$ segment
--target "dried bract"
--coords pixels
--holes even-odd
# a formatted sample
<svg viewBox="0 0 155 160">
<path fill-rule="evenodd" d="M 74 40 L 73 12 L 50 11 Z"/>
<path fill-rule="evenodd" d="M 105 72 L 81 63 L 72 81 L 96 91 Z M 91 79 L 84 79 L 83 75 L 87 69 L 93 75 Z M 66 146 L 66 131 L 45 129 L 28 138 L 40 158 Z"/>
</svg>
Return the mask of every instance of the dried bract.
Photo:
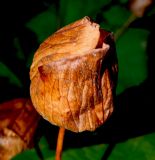
<svg viewBox="0 0 155 160">
<path fill-rule="evenodd" d="M 30 77 L 31 81 L 30 92 L 32 101 L 37 111 L 47 120 L 53 124 L 60 126 L 75 132 L 81 132 L 87 130 L 93 131 L 94 130 L 105 122 L 105 121 L 113 111 L 113 99 L 117 78 L 117 60 L 115 51 L 115 47 L 112 34 L 100 29 L 99 25 L 91 21 L 88 17 L 84 17 L 84 18 L 64 27 L 56 32 L 44 41 L 36 52 L 30 70 Z"/>
</svg>

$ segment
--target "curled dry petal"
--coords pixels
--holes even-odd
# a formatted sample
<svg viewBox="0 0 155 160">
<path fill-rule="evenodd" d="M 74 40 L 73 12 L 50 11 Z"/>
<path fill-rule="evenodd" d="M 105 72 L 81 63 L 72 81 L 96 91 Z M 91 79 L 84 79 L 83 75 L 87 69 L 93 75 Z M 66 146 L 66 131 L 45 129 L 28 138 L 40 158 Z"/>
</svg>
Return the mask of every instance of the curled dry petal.
<svg viewBox="0 0 155 160">
<path fill-rule="evenodd" d="M 99 25 L 91 21 L 88 17 L 84 17 L 84 18 L 64 27 L 56 32 L 44 41 L 36 52 L 30 70 L 30 77 L 31 81 L 30 92 L 32 101 L 37 111 L 47 120 L 53 124 L 60 126 L 75 132 L 81 132 L 87 130 L 94 130 L 105 122 L 105 121 L 113 111 L 113 95 L 114 95 L 117 77 L 117 61 L 112 34 L 100 29 Z"/>
</svg>

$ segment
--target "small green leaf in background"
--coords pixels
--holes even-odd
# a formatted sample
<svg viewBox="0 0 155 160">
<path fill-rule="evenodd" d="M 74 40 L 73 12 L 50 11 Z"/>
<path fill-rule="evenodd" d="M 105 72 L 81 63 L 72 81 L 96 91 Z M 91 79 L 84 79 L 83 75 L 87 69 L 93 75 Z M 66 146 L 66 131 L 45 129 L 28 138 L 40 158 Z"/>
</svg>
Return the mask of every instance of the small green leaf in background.
<svg viewBox="0 0 155 160">
<path fill-rule="evenodd" d="M 93 159 L 96 160 L 101 160 L 102 157 L 104 152 L 106 149 L 107 145 L 105 144 L 100 144 L 98 145 L 93 145 L 89 147 L 86 147 L 74 149 L 69 149 L 65 151 L 64 151 L 63 155 L 62 159 L 63 157 L 63 160 L 89 160 Z"/>
<path fill-rule="evenodd" d="M 143 136 L 142 136 L 128 140 L 127 142 L 117 144 L 115 148 L 110 156 L 108 160 L 141 160 L 154 160 L 155 158 L 155 134 L 153 133 L 154 134 L 150 134 Z"/>
<path fill-rule="evenodd" d="M 43 155 L 44 159 L 44 160 L 48 160 L 49 159 L 54 160 L 55 156 L 55 152 L 54 150 L 50 150 L 47 142 L 44 137 L 42 137 L 39 143 L 39 146 Z M 35 149 L 34 148 L 32 149 L 26 150 L 21 154 L 18 155 L 13 158 L 13 160 L 25 160 L 23 159 L 28 160 L 38 160 L 39 158 Z"/>
<path fill-rule="evenodd" d="M 14 39 L 14 45 L 17 51 L 16 52 L 16 57 L 20 60 L 25 60 L 25 57 L 23 53 L 22 49 L 20 45 L 19 40 L 16 36 Z"/>
<path fill-rule="evenodd" d="M 8 78 L 10 83 L 16 85 L 14 86 L 22 87 L 22 84 L 18 77 L 7 67 L 4 63 L 0 62 L 0 77 L 4 77 Z"/>
<path fill-rule="evenodd" d="M 76 20 L 84 17 L 85 16 L 91 16 L 91 17 L 98 13 L 102 7 L 103 6 L 111 2 L 111 0 L 98 0 L 96 3 L 96 0 L 85 0 L 87 1 L 79 0 L 74 0 L 76 1 L 68 0 L 61 0 L 60 3 L 61 1 L 60 9 L 60 13 L 62 24 L 62 26 L 70 23 Z"/>
<path fill-rule="evenodd" d="M 127 9 L 122 7 L 118 5 L 115 5 L 113 6 L 108 10 L 104 12 L 103 11 L 103 16 L 104 16 L 108 23 L 110 28 L 114 30 L 111 31 L 113 32 L 117 29 L 123 25 L 130 15 L 130 13 Z M 103 23 L 103 28 L 104 26 L 104 21 Z"/>
<path fill-rule="evenodd" d="M 119 70 L 118 79 L 117 92 L 118 94 L 125 90 L 127 88 L 138 85 L 144 81 L 147 77 L 147 57 L 146 53 L 147 39 L 149 32 L 145 30 L 141 29 L 128 29 L 128 31 L 122 35 L 118 42 L 116 43 L 118 60 L 119 62 Z"/>
<path fill-rule="evenodd" d="M 56 31 L 58 26 L 56 25 L 58 24 L 56 12 L 55 8 L 52 6 L 47 9 L 47 10 L 32 18 L 26 25 L 28 28 L 35 32 L 38 38 L 39 43 L 41 43 L 49 36 L 54 32 Z"/>
<path fill-rule="evenodd" d="M 37 35 L 39 44 L 41 43 L 54 32 L 57 30 L 58 26 L 58 21 L 56 13 L 56 9 L 52 6 L 50 7 L 46 10 L 47 11 L 42 12 L 39 14 L 35 16 L 29 21 L 27 22 L 26 27 L 28 27 L 30 29 Z M 27 56 L 27 62 L 26 66 L 29 67 L 30 67 L 30 66 L 32 62 L 32 61 L 35 51 L 34 52 L 34 53 L 30 53 L 28 58 Z"/>
</svg>

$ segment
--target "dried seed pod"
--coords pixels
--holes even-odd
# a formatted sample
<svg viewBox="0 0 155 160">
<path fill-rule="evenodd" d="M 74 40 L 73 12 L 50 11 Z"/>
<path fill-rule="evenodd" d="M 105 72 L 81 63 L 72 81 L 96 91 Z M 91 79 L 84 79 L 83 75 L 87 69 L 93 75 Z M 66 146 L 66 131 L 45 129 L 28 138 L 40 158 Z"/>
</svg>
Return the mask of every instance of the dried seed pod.
<svg viewBox="0 0 155 160">
<path fill-rule="evenodd" d="M 21 99 L 17 99 L 6 102 L 0 105 L 0 159 L 3 160 L 8 160 L 10 159 L 17 154 L 28 148 L 33 146 L 33 140 L 36 128 L 37 128 L 38 122 L 40 118 L 39 114 L 37 113 L 32 104 L 30 100 L 19 98 Z"/>
<path fill-rule="evenodd" d="M 56 32 L 44 41 L 36 52 L 30 70 L 30 77 L 31 81 L 30 92 L 32 101 L 37 111 L 47 120 L 53 124 L 60 126 L 75 132 L 81 132 L 87 130 L 93 131 L 102 124 L 104 123 L 113 110 L 113 99 L 117 78 L 117 60 L 115 51 L 115 47 L 112 34 L 100 29 L 98 24 L 91 21 L 88 17 L 84 17 L 84 18 L 64 27 Z"/>
</svg>

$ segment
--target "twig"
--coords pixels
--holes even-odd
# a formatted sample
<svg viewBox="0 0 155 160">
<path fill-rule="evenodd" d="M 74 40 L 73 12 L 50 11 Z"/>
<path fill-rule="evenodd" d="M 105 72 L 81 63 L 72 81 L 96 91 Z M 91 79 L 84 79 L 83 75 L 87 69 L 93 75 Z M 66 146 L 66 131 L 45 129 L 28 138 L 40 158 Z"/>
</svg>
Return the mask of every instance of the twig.
<svg viewBox="0 0 155 160">
<path fill-rule="evenodd" d="M 63 147 L 63 144 L 65 132 L 65 128 L 60 127 L 57 140 L 56 154 L 55 160 L 61 160 L 62 151 Z"/>
<path fill-rule="evenodd" d="M 115 40 L 119 40 L 118 39 L 126 30 L 129 26 L 137 17 L 133 14 L 131 14 L 131 15 L 123 25 L 123 26 L 116 31 L 115 36 Z"/>
</svg>

